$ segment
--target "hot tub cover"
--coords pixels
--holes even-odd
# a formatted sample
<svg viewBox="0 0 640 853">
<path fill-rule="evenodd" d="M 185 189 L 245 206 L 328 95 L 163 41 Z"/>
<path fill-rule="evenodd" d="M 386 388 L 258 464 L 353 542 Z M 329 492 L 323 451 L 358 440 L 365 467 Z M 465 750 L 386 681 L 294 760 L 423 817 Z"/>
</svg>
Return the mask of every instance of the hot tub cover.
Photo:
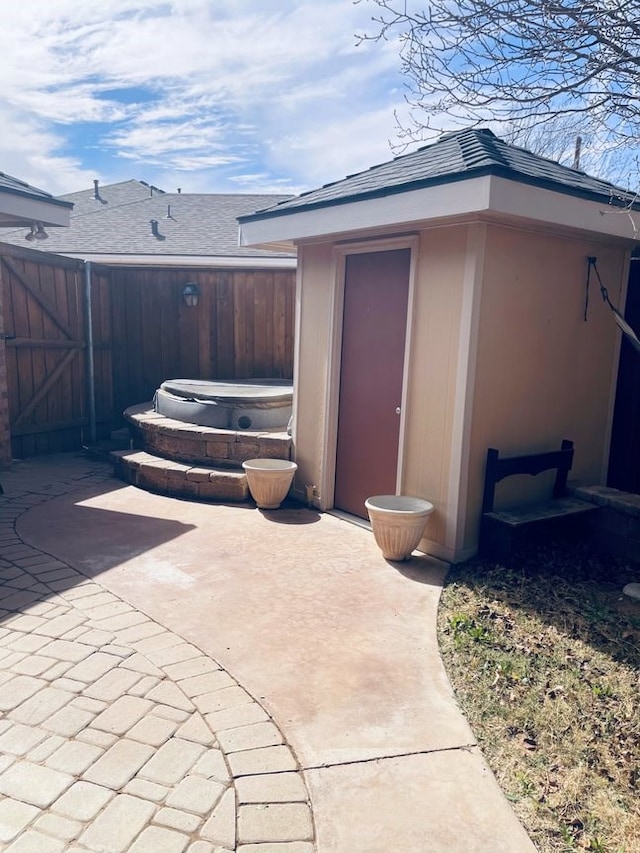
<svg viewBox="0 0 640 853">
<path fill-rule="evenodd" d="M 206 401 L 240 405 L 267 405 L 290 404 L 292 400 L 293 390 L 292 384 L 286 380 L 276 379 L 208 381 L 183 379 L 165 380 L 160 386 L 162 390 L 189 400 Z"/>
</svg>

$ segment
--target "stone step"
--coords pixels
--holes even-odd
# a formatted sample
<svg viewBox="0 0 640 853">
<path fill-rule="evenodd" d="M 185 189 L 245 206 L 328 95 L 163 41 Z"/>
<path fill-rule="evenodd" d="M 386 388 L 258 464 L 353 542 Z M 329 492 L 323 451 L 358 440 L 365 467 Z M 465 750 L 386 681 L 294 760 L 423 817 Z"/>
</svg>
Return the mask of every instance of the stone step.
<svg viewBox="0 0 640 853">
<path fill-rule="evenodd" d="M 114 468 L 115 476 L 127 483 L 152 492 L 195 500 L 243 502 L 249 499 L 249 493 L 246 476 L 243 471 L 196 465 L 169 460 L 143 450 L 118 450 L 110 453 L 110 460 Z"/>
<path fill-rule="evenodd" d="M 235 431 L 190 424 L 169 418 L 154 411 L 152 403 L 144 403 L 127 409 L 124 414 L 136 437 L 136 444 L 151 453 L 163 458 L 194 465 L 211 466 L 215 468 L 240 469 L 243 461 L 256 458 L 291 459 L 291 437 L 284 431 Z"/>
</svg>

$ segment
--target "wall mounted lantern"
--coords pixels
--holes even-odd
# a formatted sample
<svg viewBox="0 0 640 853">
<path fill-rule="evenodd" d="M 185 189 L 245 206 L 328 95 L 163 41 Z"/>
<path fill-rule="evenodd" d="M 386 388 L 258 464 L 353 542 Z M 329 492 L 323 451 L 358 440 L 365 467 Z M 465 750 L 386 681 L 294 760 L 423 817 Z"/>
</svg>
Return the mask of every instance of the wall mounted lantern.
<svg viewBox="0 0 640 853">
<path fill-rule="evenodd" d="M 199 289 L 196 283 L 187 283 L 182 292 L 182 294 L 185 304 L 189 307 L 196 307 L 199 299 Z"/>
</svg>

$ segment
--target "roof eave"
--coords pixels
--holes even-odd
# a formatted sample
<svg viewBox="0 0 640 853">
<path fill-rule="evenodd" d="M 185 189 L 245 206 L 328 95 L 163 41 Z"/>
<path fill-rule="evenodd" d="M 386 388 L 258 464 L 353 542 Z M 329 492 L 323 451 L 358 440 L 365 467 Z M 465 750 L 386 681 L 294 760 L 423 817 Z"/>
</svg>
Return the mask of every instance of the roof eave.
<svg viewBox="0 0 640 853">
<path fill-rule="evenodd" d="M 403 191 L 349 199 L 338 205 L 315 206 L 303 209 L 290 209 L 284 217 L 284 210 L 277 216 L 244 217 L 240 223 L 240 245 L 250 247 L 260 246 L 266 248 L 308 240 L 349 232 L 400 226 L 405 223 L 425 222 L 486 213 L 510 219 L 567 228 L 635 240 L 635 233 L 628 217 L 606 215 L 628 211 L 624 206 L 613 206 L 611 198 L 588 193 L 561 191 L 556 183 L 517 179 L 507 170 L 498 175 L 495 171 L 463 180 L 434 183 Z M 634 211 L 639 205 L 630 204 Z"/>
<path fill-rule="evenodd" d="M 496 163 L 465 170 L 400 184 L 396 184 L 340 197 L 292 205 L 285 201 L 281 207 L 274 207 L 239 216 L 238 221 L 241 225 L 245 223 L 286 216 L 301 212 L 316 210 L 325 207 L 332 207 L 425 189 L 460 182 L 465 182 L 475 178 L 489 176 L 500 177 L 530 186 L 536 186 L 563 194 L 599 201 L 625 197 L 634 209 L 640 209 L 640 202 L 634 201 L 635 196 L 612 185 L 608 186 L 603 182 L 602 193 L 584 188 L 519 172 Z"/>
<path fill-rule="evenodd" d="M 464 181 L 452 181 L 448 183 L 384 194 L 379 193 L 350 199 L 339 205 L 316 205 L 303 208 L 290 209 L 285 217 L 283 210 L 278 216 L 243 217 L 239 222 L 239 244 L 244 247 L 278 248 L 281 252 L 284 245 L 294 245 L 300 241 L 334 234 L 383 226 L 395 226 L 405 222 L 459 215 L 484 209 L 488 206 L 489 179 L 485 177 L 475 177 Z"/>
<path fill-rule="evenodd" d="M 0 193 L 0 227 L 18 227 L 28 226 L 33 222 L 40 222 L 47 227 L 68 227 L 70 223 L 70 215 L 74 204 L 51 198 L 41 197 L 25 192 L 3 189 Z"/>
<path fill-rule="evenodd" d="M 58 253 L 68 258 L 77 259 L 107 266 L 152 267 L 197 267 L 235 269 L 295 269 L 297 261 L 296 257 L 257 257 L 235 256 L 193 255 L 179 255 L 138 254 L 134 253 L 128 254 L 77 252 L 71 252 L 59 250 Z"/>
</svg>

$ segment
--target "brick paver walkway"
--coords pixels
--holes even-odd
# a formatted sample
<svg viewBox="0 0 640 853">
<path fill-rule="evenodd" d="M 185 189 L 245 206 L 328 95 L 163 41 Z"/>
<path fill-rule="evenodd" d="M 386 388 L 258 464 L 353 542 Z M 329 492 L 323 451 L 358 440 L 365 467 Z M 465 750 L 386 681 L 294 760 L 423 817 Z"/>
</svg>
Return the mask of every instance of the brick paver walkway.
<svg viewBox="0 0 640 853">
<path fill-rule="evenodd" d="M 10 853 L 98 853 L 219 853 L 236 850 L 246 853 L 311 853 L 315 850 L 312 813 L 305 784 L 294 754 L 265 710 L 211 657 L 62 562 L 22 542 L 14 526 L 20 514 L 39 502 L 111 479 L 109 466 L 81 457 L 67 457 L 66 468 L 19 463 L 2 477 L 5 493 L 0 498 L 0 850 Z M 43 469 L 51 475 L 43 483 Z"/>
</svg>

